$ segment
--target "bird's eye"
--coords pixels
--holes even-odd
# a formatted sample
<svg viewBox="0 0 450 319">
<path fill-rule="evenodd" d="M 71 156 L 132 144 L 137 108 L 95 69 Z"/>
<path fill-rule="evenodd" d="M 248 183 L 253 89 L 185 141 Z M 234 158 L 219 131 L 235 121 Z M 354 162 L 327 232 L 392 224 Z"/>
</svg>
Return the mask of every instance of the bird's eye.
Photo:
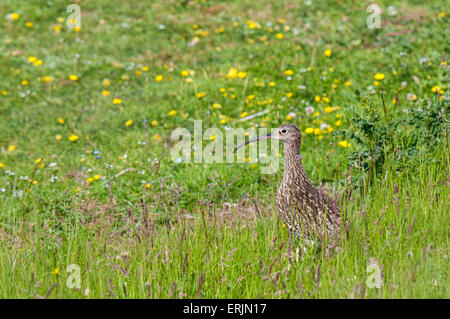
<svg viewBox="0 0 450 319">
<path fill-rule="evenodd" d="M 284 129 L 280 131 L 282 132 L 280 133 L 284 134 L 288 131 L 285 129 Z"/>
</svg>

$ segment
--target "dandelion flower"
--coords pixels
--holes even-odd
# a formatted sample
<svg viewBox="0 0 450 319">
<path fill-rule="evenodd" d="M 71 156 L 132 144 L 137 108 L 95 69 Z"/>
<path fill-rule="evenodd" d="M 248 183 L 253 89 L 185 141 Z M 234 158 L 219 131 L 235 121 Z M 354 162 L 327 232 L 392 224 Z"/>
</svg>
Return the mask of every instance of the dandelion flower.
<svg viewBox="0 0 450 319">
<path fill-rule="evenodd" d="M 125 125 L 128 127 L 132 125 L 133 123 L 134 122 L 130 119 L 131 120 L 126 121 Z"/>
<path fill-rule="evenodd" d="M 152 126 L 156 126 L 160 123 L 156 120 L 153 120 L 151 123 Z"/>
<path fill-rule="evenodd" d="M 53 271 L 54 276 L 55 275 L 58 275 L 59 273 L 59 269 L 57 268 L 56 267 Z"/>
<path fill-rule="evenodd" d="M 58 141 L 62 139 L 62 136 L 58 134 L 55 136 L 56 140 L 58 140 Z"/>
<path fill-rule="evenodd" d="M 347 85 L 345 86 L 349 86 L 353 83 L 351 81 L 347 81 L 343 84 Z"/>
<path fill-rule="evenodd" d="M 75 134 L 72 134 L 68 139 L 70 140 L 68 141 L 74 142 L 78 140 L 79 138 L 79 136 Z"/>
<path fill-rule="evenodd" d="M 30 56 L 28 59 L 28 61 L 31 63 L 35 63 L 33 62 L 37 61 L 37 58 L 33 56 Z"/>
<path fill-rule="evenodd" d="M 0 162 L 0 168 L 4 168 L 5 166 L 5 164 Z"/>
<path fill-rule="evenodd" d="M 330 57 L 332 53 L 331 49 L 328 49 L 324 51 L 324 55 L 328 57 Z"/>
<path fill-rule="evenodd" d="M 276 36 L 277 39 L 282 40 L 284 37 L 282 33 L 277 33 Z"/>
<path fill-rule="evenodd" d="M 381 73 L 378 73 L 374 75 L 374 79 L 379 81 L 384 79 L 385 78 L 385 74 Z"/>
<path fill-rule="evenodd" d="M 110 95 L 110 91 L 106 90 L 103 90 L 102 93 L 103 96 L 109 96 Z"/>
<path fill-rule="evenodd" d="M 248 75 L 247 74 L 246 72 L 241 72 L 243 71 L 239 72 L 237 76 L 240 78 L 244 78 Z"/>
<path fill-rule="evenodd" d="M 16 146 L 14 145 L 10 145 L 8 149 L 9 152 L 13 152 L 16 148 Z"/>
<path fill-rule="evenodd" d="M 295 73 L 291 70 L 289 69 L 284 71 L 284 75 L 289 76 L 291 76 Z"/>
<path fill-rule="evenodd" d="M 155 81 L 160 82 L 163 80 L 163 76 L 162 75 L 158 75 L 155 77 Z"/>
<path fill-rule="evenodd" d="M 313 133 L 314 129 L 310 127 L 308 128 L 306 128 L 305 133 L 308 134 Z"/>
<path fill-rule="evenodd" d="M 147 183 L 146 185 L 145 183 L 145 188 L 148 189 L 152 188 L 151 187 L 151 184 Z"/>
<path fill-rule="evenodd" d="M 7 15 L 7 19 L 12 20 L 10 21 L 15 21 L 19 19 L 20 18 L 20 14 L 16 13 L 11 13 Z"/>
<path fill-rule="evenodd" d="M 177 114 L 177 111 L 175 110 L 171 110 L 168 114 L 169 116 L 173 116 Z"/>
<path fill-rule="evenodd" d="M 97 181 L 101 179 L 101 175 L 99 174 L 98 174 L 94 176 L 94 180 L 96 180 Z"/>
<path fill-rule="evenodd" d="M 78 80 L 78 76 L 76 75 L 70 75 L 69 78 L 71 81 L 77 81 Z"/>
<path fill-rule="evenodd" d="M 48 83 L 52 81 L 53 80 L 51 76 L 44 76 L 43 79 L 44 82 Z"/>
<path fill-rule="evenodd" d="M 121 104 L 122 103 L 122 99 L 118 98 L 114 98 L 113 100 L 113 104 Z"/>
<path fill-rule="evenodd" d="M 238 70 L 232 67 L 231 66 L 226 76 L 225 77 L 225 78 L 230 79 L 234 79 L 238 74 Z"/>
<path fill-rule="evenodd" d="M 65 123 L 64 119 L 60 118 L 57 119 L 57 120 L 59 124 L 63 125 Z"/>
<path fill-rule="evenodd" d="M 197 95 L 197 99 L 198 97 L 200 99 L 204 97 L 206 94 L 205 92 L 201 92 L 197 93 L 196 97 Z"/>
<path fill-rule="evenodd" d="M 346 141 L 341 141 L 337 143 L 340 144 L 338 145 L 344 148 L 347 148 L 351 146 L 351 144 Z"/>
</svg>

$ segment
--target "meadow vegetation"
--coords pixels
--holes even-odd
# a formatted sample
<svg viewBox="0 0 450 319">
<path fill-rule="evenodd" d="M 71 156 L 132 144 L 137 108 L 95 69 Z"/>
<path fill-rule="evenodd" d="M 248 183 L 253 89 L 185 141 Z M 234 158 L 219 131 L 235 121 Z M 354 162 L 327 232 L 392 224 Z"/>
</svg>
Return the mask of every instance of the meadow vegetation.
<svg viewBox="0 0 450 319">
<path fill-rule="evenodd" d="M 447 9 L 443 1 L 376 1 L 382 10 L 380 29 L 369 29 L 366 25 L 368 1 L 152 1 L 122 0 L 74 1 L 81 9 L 81 27 L 68 26 L 67 1 L 1 1 L 0 10 L 0 298 L 449 298 L 449 163 L 449 67 L 445 54 L 449 52 Z M 215 163 L 180 163 L 170 158 L 171 132 L 180 126 L 192 130 L 194 120 L 203 120 L 203 128 L 274 128 L 288 121 L 301 129 L 303 164 L 312 181 L 337 196 L 346 224 L 339 247 L 334 251 L 300 246 L 278 217 L 274 197 L 282 178 L 282 165 L 274 175 L 261 174 L 259 163 L 247 157 L 245 164 Z M 73 278 L 73 263 L 79 267 L 80 287 L 69 288 Z M 370 282 L 379 271 L 382 287 L 371 289 Z M 262 110 L 267 113 L 246 120 Z M 205 146 L 215 137 L 206 137 Z"/>
</svg>

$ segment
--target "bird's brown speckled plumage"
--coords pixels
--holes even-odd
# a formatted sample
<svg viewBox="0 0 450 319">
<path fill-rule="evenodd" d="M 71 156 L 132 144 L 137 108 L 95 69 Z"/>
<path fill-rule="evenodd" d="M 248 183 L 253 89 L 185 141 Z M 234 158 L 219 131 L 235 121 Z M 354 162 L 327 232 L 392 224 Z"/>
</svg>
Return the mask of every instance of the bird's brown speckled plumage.
<svg viewBox="0 0 450 319">
<path fill-rule="evenodd" d="M 284 143 L 284 175 L 277 194 L 277 204 L 279 212 L 288 229 L 303 239 L 318 239 L 322 241 L 326 235 L 330 239 L 337 238 L 340 229 L 341 221 L 341 216 L 339 208 L 335 200 L 325 193 L 322 189 L 314 187 L 307 176 L 302 163 L 302 157 L 300 154 L 301 136 L 301 132 L 295 125 L 289 124 L 284 124 L 266 136 L 257 137 L 237 147 L 236 150 L 241 147 L 255 141 L 266 138 L 272 138 L 280 140 Z"/>
<path fill-rule="evenodd" d="M 284 176 L 278 191 L 277 198 L 277 203 L 278 209 L 282 218 L 290 230 L 304 238 L 318 238 L 323 239 L 325 235 L 334 238 L 338 234 L 341 222 L 341 217 L 339 208 L 335 200 L 318 188 L 314 187 L 307 176 L 302 163 L 302 156 L 300 155 L 301 133 L 296 126 L 289 124 L 284 124 L 278 129 L 279 139 L 284 142 Z"/>
</svg>

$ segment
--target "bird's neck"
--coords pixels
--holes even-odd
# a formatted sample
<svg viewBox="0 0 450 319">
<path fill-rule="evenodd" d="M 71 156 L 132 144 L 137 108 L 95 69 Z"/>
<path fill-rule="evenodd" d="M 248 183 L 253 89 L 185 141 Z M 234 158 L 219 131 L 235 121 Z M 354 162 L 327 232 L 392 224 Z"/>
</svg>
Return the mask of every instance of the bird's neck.
<svg viewBox="0 0 450 319">
<path fill-rule="evenodd" d="M 310 183 L 302 164 L 302 157 L 300 154 L 300 142 L 292 142 L 284 144 L 284 175 L 283 179 L 284 183 L 290 184 L 294 181 L 305 183 Z"/>
</svg>

